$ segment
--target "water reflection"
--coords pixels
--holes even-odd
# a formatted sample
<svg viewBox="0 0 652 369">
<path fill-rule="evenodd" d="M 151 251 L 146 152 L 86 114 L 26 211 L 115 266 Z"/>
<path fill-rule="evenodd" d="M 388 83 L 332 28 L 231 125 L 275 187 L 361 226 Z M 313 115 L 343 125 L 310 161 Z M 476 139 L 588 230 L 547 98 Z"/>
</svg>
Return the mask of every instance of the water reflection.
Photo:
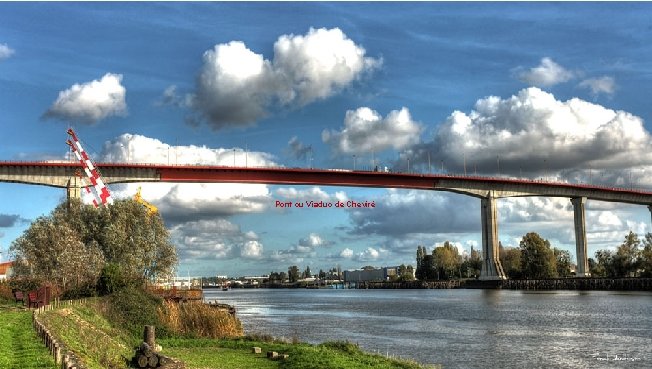
<svg viewBox="0 0 652 369">
<path fill-rule="evenodd" d="M 486 290 L 262 290 L 207 291 L 207 298 L 235 305 L 248 333 L 264 333 L 316 343 L 328 340 L 346 340 L 358 343 L 366 350 L 411 358 L 424 363 L 441 363 L 446 368 L 533 368 L 652 368 L 652 358 L 647 348 L 652 347 L 652 293 L 629 293 L 621 294 L 581 291 L 545 292 Z M 641 359 L 625 361 L 597 360 L 607 355 Z"/>
</svg>

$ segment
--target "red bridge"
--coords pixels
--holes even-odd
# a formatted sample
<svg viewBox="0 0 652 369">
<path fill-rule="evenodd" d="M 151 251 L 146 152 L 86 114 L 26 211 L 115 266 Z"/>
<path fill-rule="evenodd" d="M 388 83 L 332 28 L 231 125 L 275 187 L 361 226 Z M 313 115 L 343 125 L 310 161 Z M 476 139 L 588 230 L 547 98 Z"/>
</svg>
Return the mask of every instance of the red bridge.
<svg viewBox="0 0 652 369">
<path fill-rule="evenodd" d="M 578 267 L 577 276 L 588 276 L 588 269 L 585 222 L 585 203 L 587 199 L 645 205 L 652 211 L 652 191 L 604 187 L 586 184 L 557 183 L 509 178 L 497 178 L 406 173 L 392 173 L 335 169 L 246 168 L 240 167 L 111 163 L 96 163 L 106 184 L 137 182 L 213 183 L 249 183 L 396 188 L 447 191 L 478 197 L 482 202 L 482 231 L 484 264 L 481 278 L 486 279 L 500 279 L 505 278 L 498 256 L 496 198 L 529 196 L 564 197 L 570 198 L 574 206 Z M 69 196 L 79 196 L 82 185 L 75 174 L 82 166 L 76 162 L 0 162 L 0 182 L 11 182 L 67 188 Z"/>
</svg>

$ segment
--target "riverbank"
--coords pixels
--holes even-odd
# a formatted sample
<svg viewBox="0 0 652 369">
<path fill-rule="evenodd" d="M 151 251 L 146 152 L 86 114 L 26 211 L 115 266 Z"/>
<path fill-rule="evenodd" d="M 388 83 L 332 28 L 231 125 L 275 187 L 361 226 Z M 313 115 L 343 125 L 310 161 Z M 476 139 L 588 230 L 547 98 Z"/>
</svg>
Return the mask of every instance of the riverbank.
<svg viewBox="0 0 652 369">
<path fill-rule="evenodd" d="M 368 281 L 353 283 L 343 283 L 336 285 L 346 289 L 502 289 L 525 290 L 584 290 L 607 291 L 652 291 L 652 278 L 556 278 L 552 279 L 522 279 L 492 280 L 486 281 L 473 279 L 459 280 L 425 281 L 406 281 L 400 282 L 378 281 Z M 264 283 L 254 288 L 289 289 L 313 288 L 332 289 L 335 287 L 312 285 L 301 283 L 276 283 L 270 284 Z"/>
<path fill-rule="evenodd" d="M 231 338 L 200 338 L 198 330 L 177 335 L 168 328 L 159 326 L 160 334 L 155 343 L 162 345 L 161 354 L 183 361 L 185 369 L 281 368 L 286 369 L 369 369 L 375 368 L 388 369 L 420 369 L 429 368 L 412 361 L 397 360 L 363 352 L 357 345 L 346 342 L 328 342 L 316 345 L 291 341 L 276 340 L 269 336 L 240 336 Z M 135 335 L 131 328 L 134 311 L 125 311 L 121 317 L 116 317 L 109 306 L 111 297 L 87 299 L 79 303 L 55 305 L 38 313 L 39 326 L 48 331 L 48 342 L 55 340 L 63 345 L 88 369 L 126 368 L 134 355 L 134 350 L 142 341 L 142 325 L 140 335 Z M 57 368 L 47 350 L 36 336 L 31 324 L 33 311 L 21 307 L 22 325 L 0 304 L 0 322 L 13 322 L 14 331 L 5 343 L 6 329 L 0 328 L 0 343 L 7 347 L 0 348 L 0 368 Z M 34 361 L 33 355 L 24 358 L 18 353 L 6 353 L 6 348 L 16 344 L 23 345 L 24 341 L 16 341 L 16 329 L 25 337 L 29 336 L 28 344 L 40 348 L 45 359 L 50 360 L 50 364 Z M 200 302 L 179 303 L 179 311 L 184 310 L 184 306 L 204 305 L 211 310 L 216 309 Z M 178 312 L 174 310 L 165 314 L 178 316 Z M 8 365 L 3 363 L 21 363 Z M 278 355 L 267 354 L 273 352 Z"/>
</svg>

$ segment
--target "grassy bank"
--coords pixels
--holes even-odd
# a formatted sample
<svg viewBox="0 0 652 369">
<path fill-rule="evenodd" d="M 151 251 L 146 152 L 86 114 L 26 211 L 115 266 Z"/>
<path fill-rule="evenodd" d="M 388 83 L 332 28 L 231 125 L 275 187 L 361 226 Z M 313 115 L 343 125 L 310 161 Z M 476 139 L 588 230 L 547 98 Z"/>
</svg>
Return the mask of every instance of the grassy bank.
<svg viewBox="0 0 652 369">
<path fill-rule="evenodd" d="M 57 368 L 47 349 L 38 340 L 32 326 L 31 312 L 18 306 L 17 304 L 6 302 L 0 302 L 0 368 L 13 369 L 53 369 Z"/>
<path fill-rule="evenodd" d="M 170 355 L 179 358 L 188 364 L 189 368 L 239 369 L 252 368 L 317 369 L 421 369 L 425 367 L 415 362 L 400 360 L 388 359 L 384 357 L 363 352 L 354 344 L 342 342 L 329 342 L 318 345 L 313 345 L 301 343 L 290 343 L 275 341 L 262 341 L 246 338 L 239 339 L 217 340 L 195 339 L 169 339 L 160 341 Z M 286 360 L 274 361 L 266 358 L 266 351 L 273 351 L 290 355 Z M 262 348 L 262 354 L 253 354 L 250 349 L 255 346 Z"/>
<path fill-rule="evenodd" d="M 267 337 L 257 338 L 242 337 L 240 321 L 210 307 L 207 311 L 202 304 L 173 306 L 163 304 L 149 297 L 137 296 L 115 296 L 90 299 L 81 305 L 70 305 L 41 313 L 38 318 L 48 326 L 58 340 L 62 341 L 91 369 L 121 369 L 127 367 L 127 361 L 133 356 L 133 348 L 142 341 L 142 324 L 153 324 L 157 326 L 157 342 L 163 347 L 162 354 L 182 360 L 188 369 L 264 369 L 271 368 L 294 369 L 420 369 L 425 367 L 413 362 L 393 360 L 363 352 L 353 344 L 337 342 L 315 345 L 277 341 Z M 54 368 L 54 364 L 47 351 L 33 334 L 30 311 L 10 312 L 2 312 L 2 329 L 0 337 L 0 368 Z M 286 360 L 271 360 L 266 357 L 267 350 L 290 355 Z M 21 347 L 2 352 L 13 345 L 31 347 L 29 354 Z M 263 348 L 260 354 L 252 353 L 253 346 Z M 197 338 L 197 332 L 215 338 Z"/>
</svg>

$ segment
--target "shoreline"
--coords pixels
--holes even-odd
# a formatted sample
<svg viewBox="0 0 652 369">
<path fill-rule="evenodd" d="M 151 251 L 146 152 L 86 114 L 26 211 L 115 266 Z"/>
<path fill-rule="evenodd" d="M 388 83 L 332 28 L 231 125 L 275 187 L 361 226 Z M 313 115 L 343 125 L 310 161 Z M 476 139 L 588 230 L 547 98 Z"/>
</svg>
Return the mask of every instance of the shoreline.
<svg viewBox="0 0 652 369">
<path fill-rule="evenodd" d="M 302 283 L 265 283 L 258 285 L 242 285 L 231 289 L 253 289 L 257 288 L 276 289 L 499 289 L 522 290 L 580 290 L 611 291 L 643 291 L 652 292 L 652 278 L 590 278 L 575 277 L 571 278 L 533 279 L 479 280 L 472 279 L 466 280 L 428 281 L 386 282 L 381 281 L 351 282 L 325 285 Z M 202 290 L 209 290 L 222 289 L 217 286 L 203 286 Z"/>
</svg>

